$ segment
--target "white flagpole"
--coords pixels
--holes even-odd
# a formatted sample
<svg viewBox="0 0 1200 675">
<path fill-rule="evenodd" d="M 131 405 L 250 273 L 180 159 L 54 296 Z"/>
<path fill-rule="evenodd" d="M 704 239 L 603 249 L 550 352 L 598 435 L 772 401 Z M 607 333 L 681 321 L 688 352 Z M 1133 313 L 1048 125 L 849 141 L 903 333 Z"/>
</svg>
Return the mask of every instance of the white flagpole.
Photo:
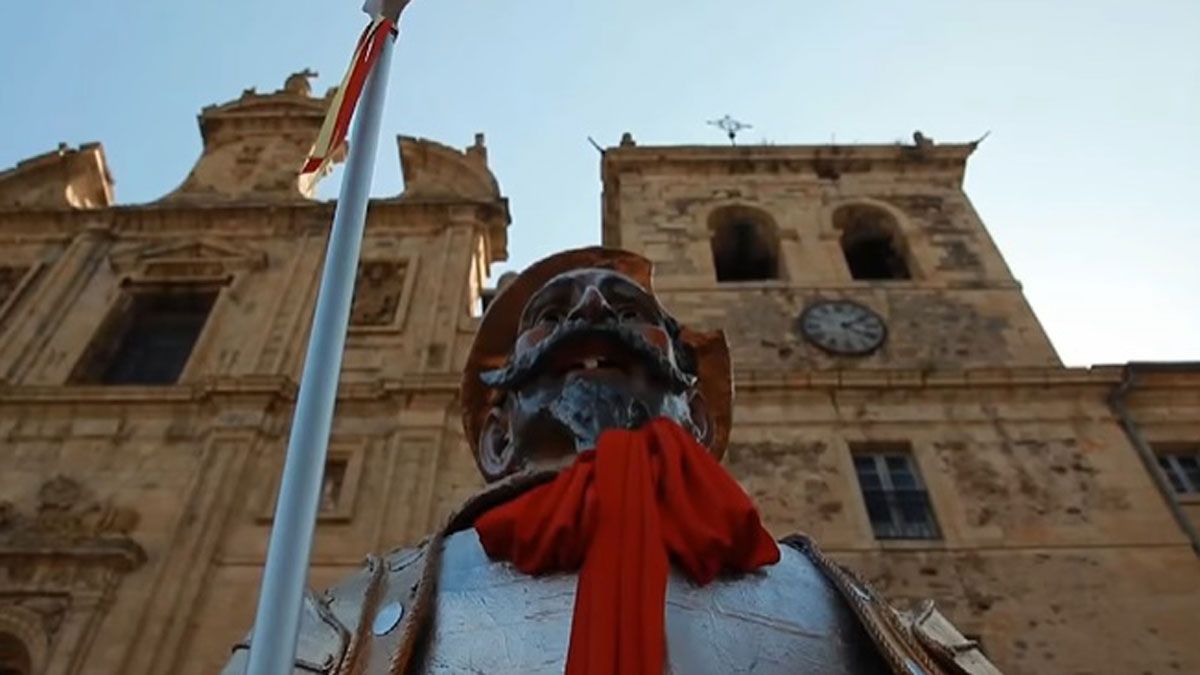
<svg viewBox="0 0 1200 675">
<path fill-rule="evenodd" d="M 250 647 L 247 675 L 290 675 L 293 671 L 303 600 L 345 340 L 369 198 L 394 39 L 390 34 L 383 41 L 382 51 L 367 78 L 355 116 L 347 163 L 333 220 L 284 467 Z"/>
</svg>

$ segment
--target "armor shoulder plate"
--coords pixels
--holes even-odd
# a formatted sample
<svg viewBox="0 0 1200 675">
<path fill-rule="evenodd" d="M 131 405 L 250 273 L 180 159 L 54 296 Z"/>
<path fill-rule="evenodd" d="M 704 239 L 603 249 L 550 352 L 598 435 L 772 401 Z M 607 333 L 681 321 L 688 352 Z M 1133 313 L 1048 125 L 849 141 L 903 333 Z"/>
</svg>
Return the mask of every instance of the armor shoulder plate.
<svg viewBox="0 0 1200 675">
<path fill-rule="evenodd" d="M 914 612 L 897 611 L 872 587 L 853 572 L 829 559 L 809 537 L 798 534 L 782 539 L 783 543 L 800 551 L 819 567 L 854 610 L 862 624 L 896 673 L 967 675 L 1002 675 L 987 659 L 976 642 L 967 639 L 927 600 Z"/>
<path fill-rule="evenodd" d="M 962 635 L 956 628 L 935 606 L 932 600 L 927 600 L 915 611 L 908 615 L 907 620 L 919 643 L 947 668 L 958 675 L 1001 675 L 1000 671 L 986 658 L 977 642 Z"/>
<path fill-rule="evenodd" d="M 314 673 L 327 674 L 333 673 L 348 643 L 348 631 L 329 610 L 328 606 L 310 592 L 306 592 L 302 606 L 301 626 L 294 665 L 292 672 L 296 674 L 310 675 Z M 231 658 L 223 670 L 221 675 L 241 675 L 246 670 L 253 634 L 252 630 L 250 635 L 233 647 Z"/>
<path fill-rule="evenodd" d="M 382 558 L 370 555 L 357 573 L 328 589 L 319 597 L 310 592 L 305 594 L 297 651 L 293 671 L 296 675 L 317 673 L 331 675 L 355 671 L 354 664 L 365 659 L 363 645 L 390 632 L 404 620 L 412 620 L 405 610 L 410 605 L 424 567 L 425 549 L 423 545 L 415 548 L 397 550 Z M 223 675 L 240 675 L 244 673 L 253 636 L 253 630 L 247 638 L 235 645 L 230 660 L 223 671 Z"/>
</svg>

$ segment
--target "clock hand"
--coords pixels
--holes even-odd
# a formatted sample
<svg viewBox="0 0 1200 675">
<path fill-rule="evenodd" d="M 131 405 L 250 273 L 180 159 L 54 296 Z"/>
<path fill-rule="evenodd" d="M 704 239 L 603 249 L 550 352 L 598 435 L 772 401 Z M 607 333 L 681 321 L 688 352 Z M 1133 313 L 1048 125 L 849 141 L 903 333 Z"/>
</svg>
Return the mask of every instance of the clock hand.
<svg viewBox="0 0 1200 675">
<path fill-rule="evenodd" d="M 847 331 L 852 333 L 872 339 L 875 339 L 878 335 L 878 333 L 861 327 L 847 327 Z"/>
</svg>

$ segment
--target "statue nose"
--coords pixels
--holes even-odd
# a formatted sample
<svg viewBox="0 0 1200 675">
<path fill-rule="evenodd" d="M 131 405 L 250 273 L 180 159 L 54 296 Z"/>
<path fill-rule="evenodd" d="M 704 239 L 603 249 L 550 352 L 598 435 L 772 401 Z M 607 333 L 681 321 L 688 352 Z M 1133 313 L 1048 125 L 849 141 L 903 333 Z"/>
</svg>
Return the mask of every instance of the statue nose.
<svg viewBox="0 0 1200 675">
<path fill-rule="evenodd" d="M 589 286 L 568 316 L 568 320 L 586 320 L 594 323 L 615 320 L 616 316 L 612 309 L 597 288 L 593 286 Z"/>
</svg>

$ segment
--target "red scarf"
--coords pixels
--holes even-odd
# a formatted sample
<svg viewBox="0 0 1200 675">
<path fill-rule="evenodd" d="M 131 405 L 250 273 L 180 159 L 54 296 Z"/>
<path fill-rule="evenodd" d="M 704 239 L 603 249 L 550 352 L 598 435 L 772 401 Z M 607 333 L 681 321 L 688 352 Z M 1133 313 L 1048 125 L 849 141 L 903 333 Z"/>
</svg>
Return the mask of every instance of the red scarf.
<svg viewBox="0 0 1200 675">
<path fill-rule="evenodd" d="M 527 575 L 580 569 L 566 669 L 567 675 L 662 675 L 665 661 L 664 602 L 670 561 L 694 582 L 704 586 L 722 572 L 747 572 L 779 560 L 777 545 L 761 525 L 757 511 L 745 492 L 708 452 L 675 422 L 660 417 L 637 431 L 611 430 L 601 435 L 597 450 L 584 452 L 556 478 L 482 515 L 474 525 L 490 558 L 508 560 Z"/>
</svg>

